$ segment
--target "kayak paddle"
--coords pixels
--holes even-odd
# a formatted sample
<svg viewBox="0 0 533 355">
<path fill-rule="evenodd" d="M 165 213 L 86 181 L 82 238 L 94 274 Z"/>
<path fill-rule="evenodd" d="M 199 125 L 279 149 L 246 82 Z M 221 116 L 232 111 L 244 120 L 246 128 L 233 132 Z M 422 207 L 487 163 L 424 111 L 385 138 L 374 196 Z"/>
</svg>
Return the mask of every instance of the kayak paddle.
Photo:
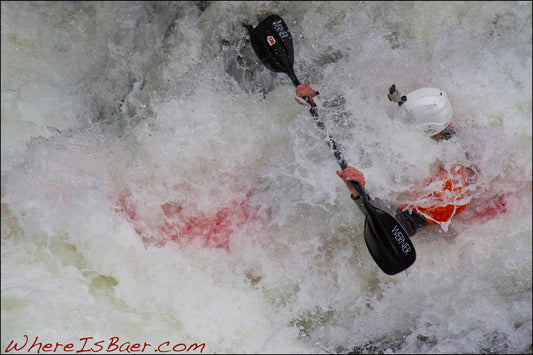
<svg viewBox="0 0 533 355">
<path fill-rule="evenodd" d="M 394 217 L 373 205 L 365 191 L 357 182 L 350 181 L 351 185 L 355 188 L 362 200 L 362 205 L 366 216 L 365 221 L 364 236 L 367 247 L 374 260 L 383 272 L 389 275 L 393 275 L 403 271 L 409 267 L 415 262 L 416 256 L 415 248 L 404 229 Z M 293 70 L 294 56 L 292 37 L 287 26 L 280 16 L 273 14 L 262 21 L 254 28 L 250 25 L 243 25 L 248 29 L 251 42 L 255 52 L 264 65 L 271 71 L 286 73 L 296 88 L 300 83 Z M 342 170 L 348 166 L 332 137 L 328 134 L 328 144 Z M 319 119 L 316 106 L 309 98 L 305 96 L 305 100 L 310 106 L 309 112 L 320 129 L 325 130 L 324 123 Z"/>
</svg>

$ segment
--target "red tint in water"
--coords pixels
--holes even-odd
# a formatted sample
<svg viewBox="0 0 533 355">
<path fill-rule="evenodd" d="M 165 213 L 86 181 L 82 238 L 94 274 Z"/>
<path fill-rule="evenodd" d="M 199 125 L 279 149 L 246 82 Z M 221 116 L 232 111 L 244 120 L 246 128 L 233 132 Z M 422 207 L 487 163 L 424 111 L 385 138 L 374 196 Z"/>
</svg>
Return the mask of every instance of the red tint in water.
<svg viewBox="0 0 533 355">
<path fill-rule="evenodd" d="M 465 212 L 463 217 L 473 222 L 478 223 L 484 223 L 494 218 L 499 215 L 506 213 L 508 211 L 508 207 L 504 195 L 497 195 L 489 198 L 479 199 L 473 200 L 471 204 L 469 204 Z"/>
<path fill-rule="evenodd" d="M 135 230 L 143 239 L 146 244 L 165 245 L 169 240 L 180 244 L 199 241 L 203 247 L 214 248 L 220 248 L 229 250 L 230 237 L 237 230 L 242 227 L 251 219 L 258 218 L 250 213 L 251 208 L 247 200 L 241 201 L 232 201 L 212 215 L 190 208 L 185 208 L 177 202 L 166 202 L 160 206 L 161 210 L 157 215 L 157 222 L 141 217 L 128 195 L 122 195 L 117 199 L 114 207 L 116 212 L 133 223 Z"/>
</svg>

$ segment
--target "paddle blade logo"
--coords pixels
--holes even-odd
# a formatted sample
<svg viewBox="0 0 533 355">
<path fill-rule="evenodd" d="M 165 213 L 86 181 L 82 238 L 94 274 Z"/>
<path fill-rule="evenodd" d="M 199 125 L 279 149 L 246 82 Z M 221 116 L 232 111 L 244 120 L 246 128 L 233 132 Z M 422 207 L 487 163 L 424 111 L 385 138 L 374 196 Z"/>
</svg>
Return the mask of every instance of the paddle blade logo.
<svg viewBox="0 0 533 355">
<path fill-rule="evenodd" d="M 281 19 L 278 20 L 272 23 L 273 27 L 276 31 L 280 37 L 281 39 L 290 38 L 290 35 L 283 22 Z"/>
<path fill-rule="evenodd" d="M 270 46 L 274 45 L 275 43 L 276 45 L 276 40 L 271 36 L 267 36 L 267 41 Z"/>
<path fill-rule="evenodd" d="M 405 255 L 406 255 L 412 250 L 411 247 L 407 241 L 401 230 L 399 229 L 397 225 L 392 229 L 392 231 L 394 235 L 395 239 L 400 246 Z"/>
</svg>

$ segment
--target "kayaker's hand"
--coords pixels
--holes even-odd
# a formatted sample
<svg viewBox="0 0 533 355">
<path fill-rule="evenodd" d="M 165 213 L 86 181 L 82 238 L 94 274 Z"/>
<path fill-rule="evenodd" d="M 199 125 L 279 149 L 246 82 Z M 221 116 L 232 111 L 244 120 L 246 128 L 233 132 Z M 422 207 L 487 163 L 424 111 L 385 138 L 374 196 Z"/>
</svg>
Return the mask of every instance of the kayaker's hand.
<svg viewBox="0 0 533 355">
<path fill-rule="evenodd" d="M 358 183 L 363 189 L 366 184 L 364 176 L 362 172 L 350 166 L 343 171 L 337 170 L 336 172 L 339 177 L 343 180 L 350 191 L 355 198 L 358 194 L 354 187 L 350 183 L 349 181 L 353 181 Z"/>
<path fill-rule="evenodd" d="M 296 95 L 299 97 L 303 98 L 308 97 L 311 104 L 315 105 L 313 98 L 317 95 L 318 95 L 318 92 L 316 92 L 311 88 L 309 84 L 302 84 L 296 87 Z M 299 104 L 304 105 L 306 103 L 302 103 L 299 99 L 295 98 L 295 99 Z"/>
</svg>

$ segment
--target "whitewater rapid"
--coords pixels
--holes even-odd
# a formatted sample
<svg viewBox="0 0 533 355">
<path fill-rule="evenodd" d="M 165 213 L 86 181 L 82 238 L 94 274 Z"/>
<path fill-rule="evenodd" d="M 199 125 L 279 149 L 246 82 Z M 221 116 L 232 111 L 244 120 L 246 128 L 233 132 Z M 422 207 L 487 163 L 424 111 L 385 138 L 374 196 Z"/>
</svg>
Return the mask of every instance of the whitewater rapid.
<svg viewBox="0 0 533 355">
<path fill-rule="evenodd" d="M 532 353 L 532 39 L 531 2 L 253 2 L 2 2 L 1 7 L 1 350 L 28 342 L 34 353 L 48 343 L 78 350 L 147 352 L 236 353 Z M 307 110 L 294 101 L 294 87 L 285 75 L 272 73 L 257 60 L 242 22 L 256 24 L 272 12 L 281 15 L 293 35 L 296 76 L 320 92 L 317 111 L 349 163 L 365 173 L 368 194 L 398 204 L 433 174 L 437 162 L 450 166 L 469 154 L 481 171 L 470 207 L 446 228 L 428 227 L 411 238 L 418 254 L 414 266 L 393 277 L 382 273 L 368 253 L 363 238 L 364 217 L 351 200 L 344 183 L 335 175 L 336 162 Z M 394 107 L 387 99 L 387 90 L 393 82 L 404 93 L 424 86 L 445 89 L 453 108 L 458 138 L 439 144 L 391 119 Z"/>
</svg>

